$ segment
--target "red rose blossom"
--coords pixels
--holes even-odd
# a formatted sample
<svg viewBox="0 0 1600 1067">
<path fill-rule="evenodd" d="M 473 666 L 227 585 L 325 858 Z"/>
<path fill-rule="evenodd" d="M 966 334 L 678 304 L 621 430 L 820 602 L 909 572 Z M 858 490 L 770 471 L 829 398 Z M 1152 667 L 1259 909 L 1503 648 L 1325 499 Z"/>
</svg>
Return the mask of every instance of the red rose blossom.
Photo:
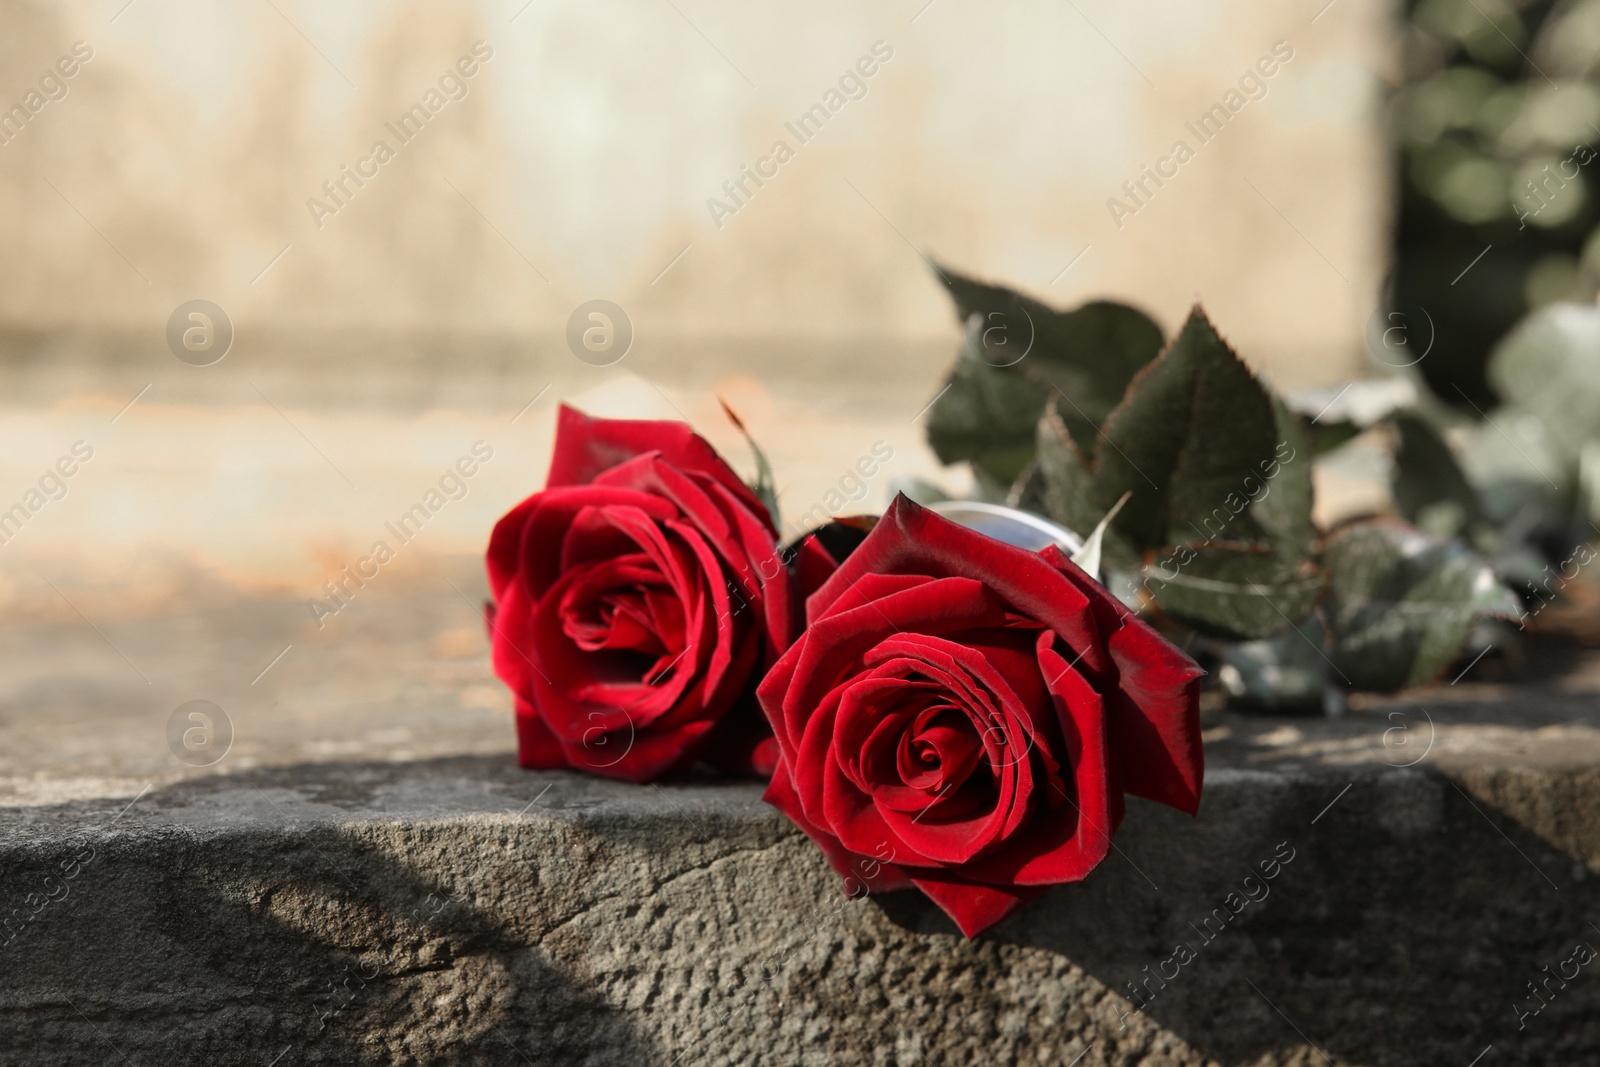
<svg viewBox="0 0 1600 1067">
<path fill-rule="evenodd" d="M 798 606 L 767 510 L 706 441 L 678 422 L 593 419 L 563 405 L 547 484 L 500 519 L 491 537 L 486 560 L 494 602 L 488 611 L 493 669 L 515 694 L 520 764 L 530 768 L 570 768 L 642 782 L 705 758 L 731 771 L 769 773 L 776 754 L 753 697 L 753 686 L 798 631 Z M 812 545 L 805 559 L 807 573 L 831 570 L 832 560 Z"/>
<path fill-rule="evenodd" d="M 943 909 L 969 937 L 1003 918 L 1049 885 L 1082 880 L 1105 856 L 1124 811 L 1124 792 L 1197 812 L 1204 765 L 1198 719 L 1199 667 L 1054 548 L 1032 553 L 966 529 L 899 496 L 860 546 L 807 602 L 807 629 L 760 683 L 759 695 L 782 755 L 765 796 L 820 845 L 851 893 L 917 887 Z"/>
</svg>

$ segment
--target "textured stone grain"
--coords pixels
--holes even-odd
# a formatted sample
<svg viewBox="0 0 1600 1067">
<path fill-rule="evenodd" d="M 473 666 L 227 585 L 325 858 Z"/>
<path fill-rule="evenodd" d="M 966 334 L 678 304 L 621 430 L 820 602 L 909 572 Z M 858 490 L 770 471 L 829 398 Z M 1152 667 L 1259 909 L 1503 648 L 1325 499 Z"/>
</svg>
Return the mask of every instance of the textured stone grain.
<svg viewBox="0 0 1600 1067">
<path fill-rule="evenodd" d="M 707 781 L 634 788 L 561 773 L 520 773 L 502 757 L 462 757 L 419 763 L 328 764 L 256 770 L 158 786 L 138 797 L 13 808 L 0 819 L 0 902 L 9 921 L 0 967 L 0 1062 L 48 1064 L 827 1064 L 1336 1065 L 1467 1064 L 1490 1044 L 1494 1063 L 1578 1063 L 1600 1058 L 1600 984 L 1586 969 L 1520 1029 L 1514 1006 L 1581 941 L 1600 946 L 1595 871 L 1600 869 L 1600 772 L 1580 767 L 1452 772 L 1366 766 L 1212 771 L 1198 820 L 1134 800 L 1112 856 L 1082 885 L 1061 888 L 972 942 L 915 893 L 848 902 L 816 850 L 759 799 L 758 786 Z M 1293 856 L 1269 882 L 1244 880 L 1274 854 Z"/>
</svg>

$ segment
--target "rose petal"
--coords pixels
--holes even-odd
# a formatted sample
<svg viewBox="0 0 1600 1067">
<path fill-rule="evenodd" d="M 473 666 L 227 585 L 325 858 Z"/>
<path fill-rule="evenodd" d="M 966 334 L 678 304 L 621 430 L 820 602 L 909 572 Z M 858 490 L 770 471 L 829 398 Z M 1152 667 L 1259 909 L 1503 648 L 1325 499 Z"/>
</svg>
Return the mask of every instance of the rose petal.
<svg viewBox="0 0 1600 1067">
<path fill-rule="evenodd" d="M 968 882 L 942 873 L 930 874 L 920 871 L 910 881 L 952 919 L 966 937 L 970 938 L 1004 919 L 1026 903 L 1040 896 L 1045 890 L 1041 887 L 1000 887 Z"/>
<path fill-rule="evenodd" d="M 808 616 L 814 620 L 828 613 L 830 605 L 867 573 L 891 575 L 905 574 L 969 578 L 980 582 L 1021 614 L 1057 632 L 1085 661 L 1090 671 L 1097 673 L 1110 667 L 1087 596 L 1036 553 L 1025 551 L 968 529 L 919 506 L 900 493 L 863 542 L 808 602 Z"/>
<path fill-rule="evenodd" d="M 1192 811 L 1200 785 L 1196 665 L 1054 549 L 1030 554 L 962 529 L 901 498 L 838 570 L 807 600 L 808 629 L 771 669 L 757 692 L 781 756 L 769 796 L 824 848 L 837 870 L 852 857 L 874 855 L 897 868 L 953 918 L 968 937 L 999 920 L 1048 885 L 1080 880 L 1105 858 L 1124 812 L 1124 787 Z M 980 741 L 984 752 L 976 767 L 968 767 Z"/>
<path fill-rule="evenodd" d="M 555 444 L 546 483 L 548 488 L 589 484 L 609 469 L 647 452 L 658 452 L 663 460 L 682 471 L 707 473 L 728 488 L 755 514 L 765 514 L 765 508 L 713 448 L 685 423 L 661 420 L 620 420 L 593 418 L 563 403 L 559 411 Z"/>
<path fill-rule="evenodd" d="M 547 681 L 528 651 L 529 645 L 527 631 L 531 615 L 531 607 L 527 593 L 521 583 L 513 582 L 506 587 L 492 615 L 486 617 L 490 630 L 491 665 L 495 673 L 519 700 L 533 701 L 536 679 L 542 683 Z"/>
<path fill-rule="evenodd" d="M 636 529 L 669 522 L 680 517 L 681 512 L 667 500 L 631 491 L 617 491 L 615 495 L 595 499 L 595 493 L 611 491 L 586 487 L 556 491 L 542 507 L 531 536 L 546 538 L 544 551 L 548 554 L 548 544 L 557 544 L 559 549 L 546 586 L 571 570 L 590 565 L 609 563 L 618 557 L 637 553 L 642 547 L 638 542 Z M 529 584 L 538 592 L 540 584 L 535 580 Z M 551 518 L 561 518 L 559 530 Z"/>
<path fill-rule="evenodd" d="M 895 593 L 937 582 L 939 578 L 921 574 L 884 574 L 869 572 L 861 575 L 847 587 L 839 591 L 835 598 L 825 603 L 817 599 L 815 610 L 809 600 L 807 606 L 808 623 L 814 624 L 825 616 L 838 616 L 854 609 L 870 605 Z"/>
<path fill-rule="evenodd" d="M 923 632 L 953 632 L 1001 625 L 1006 621 L 1002 603 L 978 582 L 967 578 L 916 582 L 880 576 L 862 576 L 859 580 L 866 592 L 900 586 L 899 590 L 812 620 L 809 637 L 790 650 L 797 658 L 778 678 L 791 679 L 780 692 L 771 672 L 758 691 L 773 689 L 773 706 L 784 708 L 785 728 L 776 731 L 783 745 L 785 737 L 796 738 L 803 731 L 800 722 L 828 688 L 860 661 L 868 649 L 890 636 L 910 628 Z"/>
<path fill-rule="evenodd" d="M 712 541 L 723 542 L 729 540 L 733 533 L 730 519 L 707 494 L 699 479 L 675 467 L 657 452 L 648 452 L 601 473 L 592 483 L 597 486 L 610 486 L 635 490 L 672 502 L 681 513 L 691 518 Z"/>
<path fill-rule="evenodd" d="M 903 871 L 888 860 L 859 856 L 844 848 L 833 835 L 815 825 L 806 817 L 787 766 L 780 762 L 774 771 L 762 799 L 777 808 L 801 829 L 822 851 L 828 862 L 844 881 L 846 895 L 857 896 L 863 890 L 873 894 L 909 888 L 911 883 Z"/>
<path fill-rule="evenodd" d="M 564 751 L 556 738 L 548 730 L 533 707 L 518 697 L 515 702 L 515 722 L 518 740 L 518 761 L 520 766 L 531 769 L 555 769 L 568 767 Z"/>
<path fill-rule="evenodd" d="M 584 651 L 607 649 L 632 650 L 659 656 L 668 645 L 668 635 L 658 632 L 647 598 L 648 591 L 666 584 L 661 574 L 644 553 L 631 553 L 575 570 L 577 579 L 567 585 L 558 602 L 563 630 Z M 681 625 L 675 628 L 681 637 Z"/>
<path fill-rule="evenodd" d="M 629 707 L 629 721 L 643 728 L 681 702 L 686 688 L 701 679 L 714 687 L 732 660 L 731 642 L 718 641 L 718 615 L 728 614 L 726 590 L 717 585 L 709 589 L 703 576 L 705 567 L 716 568 L 716 560 L 692 526 L 664 528 L 647 513 L 631 506 L 615 506 L 587 513 L 625 535 L 629 547 L 641 550 L 685 607 L 683 648 L 669 649 L 649 665 L 628 654 L 583 651 L 568 636 L 559 604 L 569 587 L 586 579 L 589 570 L 579 567 L 565 571 L 537 605 L 530 636 L 557 690 L 556 708 L 572 703 L 559 698 L 568 693 L 576 702 L 592 702 Z M 670 678 L 646 683 L 646 674 L 658 674 L 675 661 Z M 569 737 L 571 728 L 554 719 L 552 729 L 560 736 Z"/>
<path fill-rule="evenodd" d="M 647 670 L 655 670 L 660 660 L 629 651 L 585 651 L 566 633 L 560 605 L 567 588 L 581 577 L 581 572 L 569 572 L 534 609 L 523 646 L 531 650 L 532 658 L 550 684 L 536 702 L 553 732 L 569 742 L 579 733 L 598 727 L 605 730 L 646 727 L 667 713 L 698 677 L 694 669 L 673 672 L 659 685 L 649 685 L 641 678 Z M 700 640 L 695 640 L 677 654 L 693 662 Z"/>
<path fill-rule="evenodd" d="M 1108 620 L 1109 648 L 1118 675 L 1110 699 L 1110 741 L 1119 787 L 1131 793 L 1196 815 L 1205 771 L 1198 710 L 1199 680 L 1205 672 L 1189 657 L 1175 647 L 1052 546 L 1041 555 L 1093 599 L 1099 612 Z"/>
<path fill-rule="evenodd" d="M 878 823 L 886 827 L 892 840 L 904 842 L 917 858 L 903 854 L 901 862 L 910 865 L 924 861 L 943 864 L 965 864 L 1000 844 L 1026 822 L 1034 786 L 1034 766 L 1026 751 L 1040 742 L 1029 723 L 1027 705 L 990 658 L 1002 659 L 1009 650 L 998 647 L 969 646 L 941 638 L 907 634 L 886 640 L 866 658 L 869 666 L 890 655 L 875 670 L 917 671 L 932 679 L 950 693 L 951 700 L 971 718 L 983 744 L 994 778 L 995 797 L 992 806 L 967 818 L 945 820 L 891 810 L 851 811 L 844 806 L 829 812 L 830 824 L 846 846 L 861 851 L 866 844 L 855 835 L 881 834 Z M 1029 699 L 1042 705 L 1043 692 L 1034 668 Z M 1020 755 L 1011 745 L 1013 737 L 1027 745 Z"/>
<path fill-rule="evenodd" d="M 962 870 L 965 875 L 987 882 L 1041 885 L 1080 881 L 1105 858 L 1124 811 L 1122 795 L 1111 783 L 1104 701 L 1087 680 L 1048 643 L 1052 635 L 1042 635 L 1038 654 L 1041 671 L 1055 697 L 1063 741 L 1063 762 L 1069 770 L 1072 795 L 1055 806 L 1038 805 L 1026 833 L 1007 841 L 1004 847 Z"/>
<path fill-rule="evenodd" d="M 785 651 L 801 628 L 796 605 L 795 578 L 783 560 L 764 520 L 737 506 L 738 501 L 720 484 L 707 487 L 708 495 L 714 499 L 722 498 L 724 507 L 730 511 L 738 544 L 744 549 L 741 555 L 726 554 L 725 561 L 732 573 L 732 579 L 747 596 L 752 591 L 759 591 L 763 617 L 762 624 L 770 644 L 766 661 L 768 665 Z M 807 553 L 808 565 L 817 568 L 827 566 L 831 574 L 831 557 L 825 564 L 815 560 L 815 553 Z"/>
<path fill-rule="evenodd" d="M 1198 813 L 1204 774 L 1204 758 L 1198 711 L 1200 669 L 1177 649 L 1143 623 L 1126 627 L 1113 637 L 1109 645 L 1120 670 L 1120 688 L 1113 701 L 1112 750 L 1116 755 L 1119 781 L 1126 791 L 1173 807 L 1192 815 Z"/>
<path fill-rule="evenodd" d="M 500 599 L 505 589 L 517 576 L 524 528 L 529 516 L 538 504 L 542 494 L 536 493 L 523 500 L 498 520 L 493 529 L 486 554 L 486 563 L 491 592 L 496 600 Z"/>
<path fill-rule="evenodd" d="M 691 767 L 696 760 L 700 742 L 716 725 L 713 720 L 696 720 L 669 731 L 631 731 L 608 733 L 597 730 L 575 742 L 562 740 L 561 744 L 570 767 L 598 775 L 635 782 L 642 782 Z"/>
<path fill-rule="evenodd" d="M 789 566 L 795 581 L 795 599 L 802 612 L 806 601 L 838 568 L 839 563 L 815 537 L 807 536 L 791 547 L 792 559 Z M 803 619 L 796 619 L 794 629 L 797 633 Z"/>
<path fill-rule="evenodd" d="M 495 603 L 487 612 L 495 669 L 523 702 L 518 731 L 531 758 L 636 780 L 688 766 L 704 750 L 725 765 L 770 770 L 781 752 L 751 699 L 757 670 L 777 660 L 799 629 L 793 577 L 777 554 L 776 530 L 759 500 L 707 443 L 683 424 L 592 419 L 563 405 L 547 488 L 523 500 L 496 524 L 485 559 Z M 803 558 L 814 581 L 833 564 L 824 552 L 811 551 Z"/>
</svg>

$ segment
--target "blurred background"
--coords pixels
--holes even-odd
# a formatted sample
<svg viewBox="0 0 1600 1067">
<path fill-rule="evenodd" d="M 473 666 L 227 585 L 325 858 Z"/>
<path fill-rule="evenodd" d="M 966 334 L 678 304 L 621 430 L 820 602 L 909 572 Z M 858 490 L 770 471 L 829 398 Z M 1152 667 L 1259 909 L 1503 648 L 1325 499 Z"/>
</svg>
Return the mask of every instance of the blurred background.
<svg viewBox="0 0 1600 1067">
<path fill-rule="evenodd" d="M 1393 267 L 1396 306 L 1432 309 L 1440 357 L 1417 365 L 1430 387 L 1450 404 L 1491 406 L 1498 399 L 1485 374 L 1491 348 L 1527 311 L 1562 301 L 1593 302 L 1600 279 L 1600 209 L 1593 144 L 1600 140 L 1600 4 L 1582 1 L 1521 3 L 1424 0 L 1407 4 L 1400 40 L 1400 80 L 1390 100 L 1387 125 L 1394 139 L 1399 180 L 1399 209 Z M 1460 273 L 1464 265 L 1482 253 L 1481 269 Z"/>
<path fill-rule="evenodd" d="M 0 772 L 13 796 L 193 767 L 164 731 L 176 707 L 200 698 L 225 710 L 229 735 L 208 763 L 510 750 L 509 700 L 488 672 L 480 621 L 482 548 L 494 519 L 542 483 L 558 403 L 606 416 L 685 418 L 748 471 L 748 450 L 718 408 L 725 398 L 771 455 L 786 516 L 824 503 L 880 441 L 893 455 L 851 510 L 881 507 L 898 479 L 929 478 L 959 491 L 970 476 L 934 460 L 919 421 L 941 386 L 962 332 L 928 260 L 1018 288 L 1059 307 L 1102 296 L 1142 306 L 1170 331 L 1198 299 L 1247 362 L 1282 390 L 1327 386 L 1393 368 L 1385 331 L 1426 327 L 1433 353 L 1418 370 L 1446 406 L 1492 402 L 1484 366 L 1491 343 L 1533 306 L 1594 296 L 1600 269 L 1594 166 L 1574 153 L 1600 138 L 1600 4 L 1455 0 L 1127 1 L 826 3 L 798 11 L 696 0 L 443 2 L 118 0 L 54 3 L 3 0 L 0 20 L 0 507 L 25 509 L 0 535 L 5 671 L 0 674 Z M 1356 453 L 1319 475 L 1321 518 L 1380 505 L 1385 489 Z M 402 548 L 387 528 L 476 446 L 492 455 Z M 397 556 L 342 604 L 327 591 L 382 539 Z M 615 338 L 600 353 L 577 342 L 598 299 Z"/>
</svg>

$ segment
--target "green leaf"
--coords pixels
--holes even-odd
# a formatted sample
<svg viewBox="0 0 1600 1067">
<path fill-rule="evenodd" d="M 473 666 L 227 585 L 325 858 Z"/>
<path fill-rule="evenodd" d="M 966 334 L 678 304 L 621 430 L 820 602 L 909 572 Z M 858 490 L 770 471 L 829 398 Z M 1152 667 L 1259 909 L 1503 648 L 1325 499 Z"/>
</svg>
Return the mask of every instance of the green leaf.
<svg viewBox="0 0 1600 1067">
<path fill-rule="evenodd" d="M 765 452 L 757 443 L 741 419 L 719 395 L 718 400 L 726 416 L 745 438 L 752 451 L 757 470 L 755 478 L 748 483 L 750 489 L 766 509 L 775 528 L 781 528 L 773 469 Z"/>
<path fill-rule="evenodd" d="M 1032 494 L 1040 501 L 1044 514 L 1069 529 L 1077 531 L 1093 528 L 1111 507 L 1101 506 L 1095 495 L 1094 475 L 1059 414 L 1059 399 L 1052 403 L 1038 423 L 1036 482 L 1025 483 L 1024 495 Z M 1142 550 L 1123 537 L 1112 523 L 1102 537 L 1102 555 L 1110 566 L 1131 570 L 1138 565 Z"/>
<path fill-rule="evenodd" d="M 1456 458 L 1477 494 L 1487 521 L 1499 526 L 1527 526 L 1528 516 L 1539 516 L 1537 524 L 1554 535 L 1568 524 L 1577 484 L 1545 422 L 1536 414 L 1524 412 L 1513 406 L 1496 409 L 1491 421 L 1469 425 L 1457 442 Z"/>
<path fill-rule="evenodd" d="M 1308 424 L 1275 396 L 1272 400 L 1277 440 L 1271 462 L 1245 483 L 1248 494 L 1257 492 L 1250 514 L 1268 535 L 1276 551 L 1286 559 L 1299 560 L 1311 557 L 1316 539 L 1316 529 L 1312 518 L 1313 500 L 1312 464 L 1314 450 Z"/>
<path fill-rule="evenodd" d="M 1459 543 L 1442 540 L 1396 521 L 1380 520 L 1350 525 L 1330 537 L 1320 560 L 1331 576 L 1325 611 L 1332 637 L 1331 658 L 1343 681 L 1357 689 L 1388 691 L 1423 683 L 1439 675 L 1458 656 L 1478 616 L 1518 617 L 1521 603 L 1501 582 L 1487 562 Z"/>
<path fill-rule="evenodd" d="M 1496 391 L 1516 408 L 1540 418 L 1559 449 L 1568 470 L 1542 472 L 1559 481 L 1569 476 L 1585 442 L 1600 436 L 1600 306 L 1563 303 L 1540 308 L 1521 321 L 1491 352 L 1487 374 Z"/>
<path fill-rule="evenodd" d="M 1094 429 L 1122 398 L 1134 375 L 1160 353 L 1164 339 L 1161 329 L 1149 316 L 1130 306 L 1107 301 L 1091 301 L 1071 311 L 1058 311 L 1008 288 L 981 283 L 936 266 L 940 280 L 949 291 L 962 322 L 978 321 L 976 354 L 987 366 L 1001 369 L 1015 368 L 1039 386 L 1053 387 L 1068 395 Z"/>
<path fill-rule="evenodd" d="M 1231 638 L 1263 638 L 1282 633 L 1314 609 L 1326 585 L 1326 575 L 1308 561 L 1286 559 L 1262 546 L 1222 542 L 1180 547 L 1145 567 L 1145 584 L 1157 604 L 1168 613 L 1204 633 Z"/>
<path fill-rule="evenodd" d="M 1272 404 L 1266 392 L 1218 334 L 1197 305 L 1172 345 L 1137 377 L 1122 404 L 1108 417 L 1090 464 L 1094 477 L 1088 496 L 1101 514 L 1126 492 L 1133 494 L 1111 530 L 1139 551 L 1167 545 L 1214 540 L 1260 541 L 1266 533 L 1248 514 L 1251 476 L 1259 479 L 1272 465 L 1278 433 Z"/>
<path fill-rule="evenodd" d="M 1402 376 L 1354 381 L 1338 385 L 1299 390 L 1286 395 L 1283 400 L 1290 409 L 1307 420 L 1313 455 L 1320 455 L 1338 447 L 1394 413 L 1415 406 L 1417 399 L 1417 387 L 1411 379 Z"/>
<path fill-rule="evenodd" d="M 1009 485 L 1033 458 L 1034 428 L 1049 392 L 1011 368 L 999 369 L 985 362 L 981 354 L 981 323 L 973 322 L 947 383 L 928 413 L 926 435 L 935 455 L 946 464 L 968 460 L 995 480 Z"/>
<path fill-rule="evenodd" d="M 1197 308 L 1167 351 L 1138 376 L 1088 452 L 1071 432 L 1058 399 L 1039 422 L 1037 460 L 1044 504 L 1051 517 L 1074 530 L 1089 529 L 1126 494 L 1128 502 L 1107 527 L 1101 549 L 1109 567 L 1143 571 L 1150 596 L 1170 615 L 1202 631 L 1232 637 L 1259 637 L 1278 633 L 1314 608 L 1325 581 L 1308 559 L 1314 540 L 1309 436 L 1301 420 L 1267 394 Z"/>
<path fill-rule="evenodd" d="M 1102 420 L 1121 399 L 1132 377 L 1161 351 L 1161 329 L 1144 313 L 1121 304 L 1097 301 L 1063 313 L 1005 287 L 987 285 L 936 267 L 967 329 L 960 354 L 943 393 L 933 404 L 928 423 L 929 443 L 943 463 L 969 460 L 998 481 L 1012 483 L 1031 459 L 1036 424 L 1054 390 L 1072 398 L 1066 420 L 1080 441 L 1092 441 Z"/>
<path fill-rule="evenodd" d="M 1039 470 L 1038 454 L 1023 471 L 1008 492 L 1006 502 L 1007 506 L 1042 514 L 1049 514 L 1044 498 L 1044 482 Z"/>
<path fill-rule="evenodd" d="M 1349 442 L 1362 433 L 1364 428 L 1351 422 L 1321 420 L 1309 426 L 1312 454 L 1316 457 L 1332 451 Z"/>
<path fill-rule="evenodd" d="M 1330 702 L 1336 709 L 1342 705 L 1342 693 L 1328 681 L 1333 674 L 1324 650 L 1326 626 L 1314 612 L 1277 637 L 1226 644 L 1219 649 L 1217 679 L 1230 708 L 1262 714 L 1283 715 L 1328 715 Z"/>
<path fill-rule="evenodd" d="M 1459 466 L 1448 444 L 1431 425 L 1411 414 L 1400 414 L 1394 420 L 1400 435 L 1400 444 L 1394 456 L 1392 490 L 1398 511 L 1406 520 L 1440 537 L 1461 537 L 1483 520 L 1477 495 Z"/>
</svg>

